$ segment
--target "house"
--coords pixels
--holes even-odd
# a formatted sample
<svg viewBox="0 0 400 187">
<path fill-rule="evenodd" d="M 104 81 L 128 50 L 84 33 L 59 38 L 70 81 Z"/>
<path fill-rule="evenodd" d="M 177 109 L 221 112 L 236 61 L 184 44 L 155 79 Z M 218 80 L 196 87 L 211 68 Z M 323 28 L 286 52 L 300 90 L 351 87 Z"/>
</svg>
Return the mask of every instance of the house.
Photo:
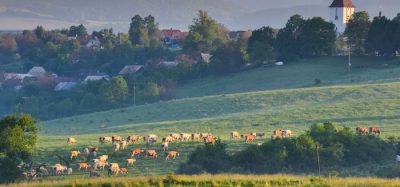
<svg viewBox="0 0 400 187">
<path fill-rule="evenodd" d="M 121 75 L 129 74 L 133 74 L 141 70 L 143 66 L 141 65 L 127 65 L 118 73 Z"/>
<path fill-rule="evenodd" d="M 343 33 L 345 30 L 347 24 L 352 15 L 355 13 L 355 8 L 356 8 L 352 1 L 353 0 L 334 0 L 330 6 L 330 21 L 335 24 L 336 30 L 339 33 Z"/>
<path fill-rule="evenodd" d="M 180 63 L 176 61 L 162 61 L 157 65 L 160 67 L 165 67 L 169 68 L 171 67 L 175 67 Z"/>
<path fill-rule="evenodd" d="M 101 46 L 100 40 L 96 37 L 94 38 L 89 40 L 87 44 L 86 45 L 87 48 L 94 49 L 99 49 Z"/>
<path fill-rule="evenodd" d="M 54 89 L 54 91 L 66 91 L 70 90 L 76 86 L 77 84 L 77 82 L 61 82 L 59 83 L 58 83 Z"/>
<path fill-rule="evenodd" d="M 108 80 L 109 80 L 109 76 L 107 75 L 90 75 L 88 76 L 84 79 L 85 84 L 86 83 L 92 81 Z"/>
<path fill-rule="evenodd" d="M 38 66 L 34 66 L 36 67 L 31 68 L 28 73 L 29 74 L 33 76 L 34 77 L 40 77 L 46 75 L 46 70 L 42 67 Z"/>
<path fill-rule="evenodd" d="M 212 55 L 208 53 L 201 53 L 201 57 L 204 62 L 209 63 L 210 63 L 210 58 L 211 60 Z"/>
<path fill-rule="evenodd" d="M 29 74 L 12 73 L 4 73 L 3 77 L 4 81 L 10 80 L 14 79 L 12 80 L 23 80 L 28 77 L 34 77 L 33 75 Z"/>
<path fill-rule="evenodd" d="M 174 48 L 178 48 L 178 44 L 186 38 L 188 34 L 188 32 L 183 32 L 177 29 L 174 29 L 170 28 L 172 29 L 167 29 L 161 30 L 161 35 L 160 33 L 161 39 L 161 40 L 167 47 Z"/>
</svg>

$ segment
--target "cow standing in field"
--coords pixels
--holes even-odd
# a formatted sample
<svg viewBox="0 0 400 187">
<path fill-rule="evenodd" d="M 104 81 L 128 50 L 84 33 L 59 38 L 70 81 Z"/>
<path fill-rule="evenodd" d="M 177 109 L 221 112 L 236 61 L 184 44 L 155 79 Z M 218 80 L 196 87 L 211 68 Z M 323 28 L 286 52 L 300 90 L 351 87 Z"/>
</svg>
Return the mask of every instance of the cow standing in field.
<svg viewBox="0 0 400 187">
<path fill-rule="evenodd" d="M 128 147 L 128 142 L 124 140 L 120 142 L 120 150 L 126 150 Z"/>
<path fill-rule="evenodd" d="M 131 135 L 129 136 L 128 136 L 126 140 L 129 142 L 133 143 L 138 142 L 141 138 L 141 136 L 137 135 Z"/>
<path fill-rule="evenodd" d="M 380 135 L 380 129 L 377 127 L 370 127 L 369 129 L 369 133 L 371 134 L 378 135 L 376 134 Z"/>
<path fill-rule="evenodd" d="M 180 141 L 189 141 L 191 138 L 191 134 L 185 133 L 181 133 L 180 136 Z"/>
<path fill-rule="evenodd" d="M 77 140 L 75 138 L 69 137 L 67 139 L 67 144 L 69 145 L 73 145 L 77 143 Z"/>
<path fill-rule="evenodd" d="M 127 159 L 127 168 L 129 166 L 133 166 L 134 163 L 136 163 L 136 159 L 132 158 L 134 159 L 130 158 L 132 159 Z"/>
<path fill-rule="evenodd" d="M 125 177 L 128 173 L 128 169 L 126 168 L 120 168 L 121 175 L 122 173 Z"/>
<path fill-rule="evenodd" d="M 166 154 L 166 160 L 169 160 L 170 158 L 175 159 L 178 155 L 179 157 L 179 153 L 176 151 L 168 151 Z"/>
<path fill-rule="evenodd" d="M 165 137 L 162 139 L 162 142 L 165 142 L 172 143 L 174 140 L 172 136 L 169 135 Z"/>
<path fill-rule="evenodd" d="M 117 176 L 120 171 L 120 168 L 109 168 L 108 171 L 108 176 L 115 175 L 113 176 Z"/>
<path fill-rule="evenodd" d="M 292 135 L 292 131 L 290 130 L 282 130 L 282 137 L 285 138 L 293 136 Z"/>
<path fill-rule="evenodd" d="M 112 143 L 117 143 L 118 141 L 118 143 L 122 141 L 123 139 L 121 136 L 115 135 L 113 136 L 112 137 Z"/>
<path fill-rule="evenodd" d="M 232 131 L 231 134 L 231 139 L 235 139 L 240 138 L 240 133 L 236 131 Z"/>
<path fill-rule="evenodd" d="M 72 161 L 73 157 L 77 157 L 80 153 L 79 149 L 78 151 L 74 150 L 76 151 L 71 151 L 70 154 L 70 158 Z"/>
<path fill-rule="evenodd" d="M 369 130 L 368 132 L 368 128 L 364 127 L 357 127 L 356 130 L 357 133 L 361 135 L 365 135 L 368 134 Z"/>
<path fill-rule="evenodd" d="M 167 151 L 169 147 L 169 143 L 167 142 L 162 142 L 161 148 L 162 147 L 165 153 L 166 149 Z"/>
<path fill-rule="evenodd" d="M 108 155 L 103 155 L 101 156 L 97 159 L 101 162 L 106 162 L 108 159 Z"/>
<path fill-rule="evenodd" d="M 86 170 L 90 168 L 92 166 L 90 164 L 86 163 L 79 163 L 78 171 L 79 170 L 80 172 L 81 169 L 85 169 Z"/>
<path fill-rule="evenodd" d="M 158 157 L 158 155 L 156 151 L 154 150 L 147 150 L 145 156 L 145 158 L 149 157 L 156 158 Z"/>
<path fill-rule="evenodd" d="M 113 146 L 114 152 L 116 152 L 120 150 L 120 148 L 121 144 L 119 143 L 114 143 Z"/>
<path fill-rule="evenodd" d="M 105 144 L 113 142 L 112 141 L 112 137 L 100 137 L 99 140 L 100 145 L 101 144 Z"/>
<path fill-rule="evenodd" d="M 191 139 L 192 137 L 192 141 L 196 140 L 199 141 L 201 140 L 200 135 L 199 133 L 193 133 Z"/>
<path fill-rule="evenodd" d="M 245 136 L 245 143 L 248 143 L 254 141 L 256 137 L 255 135 L 247 135 L 249 136 Z"/>
<path fill-rule="evenodd" d="M 215 144 L 217 140 L 217 138 L 211 135 L 207 136 L 207 137 L 203 139 L 204 144 Z"/>
<path fill-rule="evenodd" d="M 87 147 L 85 148 L 84 148 L 83 152 L 86 157 L 87 157 L 91 154 L 93 154 L 95 156 L 96 153 L 97 155 L 98 150 L 97 146 L 96 148 L 94 147 Z"/>
<path fill-rule="evenodd" d="M 139 148 L 137 149 L 131 150 L 131 158 L 133 158 L 137 155 L 138 155 L 144 152 L 144 149 Z"/>
</svg>

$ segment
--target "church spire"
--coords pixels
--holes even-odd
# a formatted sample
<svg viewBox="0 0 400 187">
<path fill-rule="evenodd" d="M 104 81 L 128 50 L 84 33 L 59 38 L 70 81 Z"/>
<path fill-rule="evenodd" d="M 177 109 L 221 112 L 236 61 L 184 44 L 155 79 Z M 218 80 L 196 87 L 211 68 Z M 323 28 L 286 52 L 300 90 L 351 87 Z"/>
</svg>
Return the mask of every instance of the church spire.
<svg viewBox="0 0 400 187">
<path fill-rule="evenodd" d="M 355 6 L 352 1 L 353 0 L 334 0 L 330 6 L 331 8 L 338 7 L 342 8 L 343 7 L 348 7 L 355 8 Z"/>
</svg>

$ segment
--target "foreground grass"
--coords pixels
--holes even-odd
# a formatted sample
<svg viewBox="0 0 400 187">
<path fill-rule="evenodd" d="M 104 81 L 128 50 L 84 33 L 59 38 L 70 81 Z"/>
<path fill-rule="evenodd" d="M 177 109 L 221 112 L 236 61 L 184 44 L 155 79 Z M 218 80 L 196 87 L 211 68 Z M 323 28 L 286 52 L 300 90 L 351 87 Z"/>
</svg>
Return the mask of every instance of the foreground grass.
<svg viewBox="0 0 400 187">
<path fill-rule="evenodd" d="M 157 186 L 161 187 L 166 186 L 235 186 L 315 186 L 321 186 L 342 187 L 351 186 L 353 187 L 360 186 L 364 187 L 369 186 L 379 187 L 380 186 L 400 186 L 400 180 L 396 179 L 362 178 L 322 178 L 306 176 L 278 175 L 231 175 L 227 174 L 217 175 L 205 175 L 186 176 L 184 175 L 173 176 L 175 175 L 164 176 L 142 177 L 127 177 L 111 178 L 81 179 L 59 180 L 46 180 L 30 182 L 26 182 L 8 185 L 11 187 L 16 186 L 20 187 L 49 186 L 61 186 L 65 187 L 70 186 L 89 186 L 93 187 L 98 186 Z"/>
</svg>

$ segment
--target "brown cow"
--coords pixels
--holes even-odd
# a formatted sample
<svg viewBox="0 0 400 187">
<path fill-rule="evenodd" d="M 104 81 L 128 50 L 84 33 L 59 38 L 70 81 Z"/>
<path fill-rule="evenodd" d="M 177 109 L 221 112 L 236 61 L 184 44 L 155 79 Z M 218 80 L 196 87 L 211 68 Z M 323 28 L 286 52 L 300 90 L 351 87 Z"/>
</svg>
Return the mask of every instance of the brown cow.
<svg viewBox="0 0 400 187">
<path fill-rule="evenodd" d="M 380 132 L 380 129 L 377 127 L 370 127 L 369 130 L 370 135 L 371 134 L 376 134 L 374 135 L 378 134 L 379 136 Z"/>
<path fill-rule="evenodd" d="M 128 173 L 128 169 L 126 168 L 120 168 L 121 175 L 122 174 L 124 174 L 126 176 Z"/>
<path fill-rule="evenodd" d="M 156 150 L 147 150 L 145 156 L 145 158 L 149 157 L 156 158 L 158 157 Z"/>
<path fill-rule="evenodd" d="M 77 140 L 75 138 L 69 137 L 67 139 L 67 144 L 69 145 L 73 145 L 77 143 Z"/>
<path fill-rule="evenodd" d="M 217 140 L 217 138 L 211 135 L 207 136 L 207 137 L 203 139 L 203 142 L 206 144 L 214 144 Z"/>
<path fill-rule="evenodd" d="M 166 160 L 169 160 L 170 158 L 175 159 L 178 155 L 179 157 L 179 153 L 176 151 L 168 151 L 166 154 Z"/>
<path fill-rule="evenodd" d="M 162 142 L 165 142 L 172 143 L 174 140 L 172 136 L 169 135 L 165 137 L 162 139 Z"/>
<path fill-rule="evenodd" d="M 86 170 L 90 168 L 92 166 L 90 164 L 86 163 L 79 163 L 79 167 L 78 170 L 85 169 Z"/>
<path fill-rule="evenodd" d="M 141 136 L 137 135 L 132 135 L 128 136 L 126 140 L 129 142 L 133 142 L 132 143 L 139 141 L 141 138 Z"/>
<path fill-rule="evenodd" d="M 71 151 L 70 154 L 70 159 L 72 160 L 73 157 L 77 157 L 80 153 L 79 149 L 78 151 L 74 150 L 76 151 Z"/>
<path fill-rule="evenodd" d="M 273 131 L 273 135 L 275 135 L 279 137 L 283 136 L 282 135 L 282 130 L 278 129 Z"/>
<path fill-rule="evenodd" d="M 249 135 L 245 137 L 245 141 L 246 143 L 254 141 L 256 137 L 255 135 Z"/>
<path fill-rule="evenodd" d="M 357 133 L 363 135 L 368 134 L 368 128 L 364 127 L 357 127 L 356 130 Z"/>
<path fill-rule="evenodd" d="M 108 171 L 108 176 L 115 175 L 113 176 L 117 176 L 120 171 L 120 168 L 115 167 L 113 168 L 109 168 Z"/>
<path fill-rule="evenodd" d="M 121 136 L 115 135 L 112 136 L 112 141 L 113 143 L 117 142 L 121 142 L 123 140 Z"/>
<path fill-rule="evenodd" d="M 135 157 L 135 155 L 139 155 L 139 154 L 144 152 L 144 149 L 138 148 L 139 149 L 135 149 L 131 150 L 131 158 Z"/>
</svg>

